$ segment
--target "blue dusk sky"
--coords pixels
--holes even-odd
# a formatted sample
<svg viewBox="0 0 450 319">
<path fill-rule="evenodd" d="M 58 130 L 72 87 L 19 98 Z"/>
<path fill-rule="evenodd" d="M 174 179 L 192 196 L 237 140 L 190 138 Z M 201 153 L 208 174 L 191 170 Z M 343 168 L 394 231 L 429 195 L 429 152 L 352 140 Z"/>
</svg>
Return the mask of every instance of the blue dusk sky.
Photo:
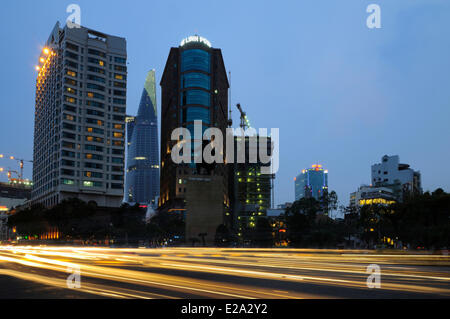
<svg viewBox="0 0 450 319">
<path fill-rule="evenodd" d="M 232 99 L 234 124 L 239 124 L 235 103 L 241 103 L 254 128 L 280 128 L 280 167 L 275 184 L 276 204 L 294 201 L 294 177 L 303 169 L 319 162 L 329 171 L 329 189 L 337 191 L 341 204 L 348 205 L 349 194 L 362 184 L 370 184 L 370 165 L 380 161 L 383 155 L 399 155 L 401 161 L 421 171 L 424 191 L 440 187 L 450 192 L 450 126 L 450 0 L 373 0 L 237 1 L 233 0 L 177 1 L 91 1 L 26 1 L 2 1 L 0 37 L 3 43 L 0 53 L 4 74 L 1 78 L 0 152 L 31 160 L 33 156 L 34 104 L 36 73 L 34 69 L 41 49 L 58 19 L 63 25 L 69 15 L 65 9 L 71 2 L 81 6 L 81 25 L 109 34 L 126 37 L 128 53 L 128 83 L 127 114 L 136 114 L 147 71 L 154 68 L 159 82 L 170 48 L 178 46 L 182 39 L 196 33 L 208 39 L 214 47 L 221 48 L 227 70 L 232 72 Z M 381 6 L 381 29 L 368 29 L 366 8 L 371 2 Z M 16 162 L 0 158 L 0 167 L 17 169 Z M 31 178 L 31 164 L 26 164 L 26 177 Z M 158 108 L 160 108 L 160 88 L 158 84 Z M 0 180 L 6 181 L 6 174 L 2 173 Z"/>
</svg>

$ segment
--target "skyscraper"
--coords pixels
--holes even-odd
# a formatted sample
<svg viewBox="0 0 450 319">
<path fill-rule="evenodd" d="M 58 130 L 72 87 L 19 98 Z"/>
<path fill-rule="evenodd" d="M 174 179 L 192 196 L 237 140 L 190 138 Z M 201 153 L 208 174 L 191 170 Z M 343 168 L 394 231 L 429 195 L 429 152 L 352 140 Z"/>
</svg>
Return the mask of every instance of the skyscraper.
<svg viewBox="0 0 450 319">
<path fill-rule="evenodd" d="M 151 69 L 148 73 L 145 83 L 137 115 L 135 118 L 130 118 L 127 122 L 128 149 L 127 160 L 127 168 L 125 192 L 125 201 L 130 203 L 149 204 L 154 204 L 156 199 L 159 195 L 159 156 L 156 94 L 155 71 Z"/>
<path fill-rule="evenodd" d="M 258 218 L 265 218 L 267 210 L 271 208 L 272 204 L 271 195 L 273 174 L 261 174 L 261 168 L 265 166 L 269 167 L 270 163 L 264 164 L 260 161 L 256 161 L 255 163 L 251 163 L 249 159 L 252 146 L 249 136 L 234 136 L 234 145 L 235 149 L 234 154 L 234 163 L 227 164 L 230 166 L 230 196 L 233 207 L 233 217 L 232 215 L 234 229 L 240 238 L 245 238 L 248 229 L 252 229 L 256 226 Z M 238 163 L 238 151 L 241 143 L 245 154 L 245 163 Z M 255 136 L 255 153 L 259 153 L 260 136 Z M 267 151 L 271 149 L 271 138 L 267 136 Z M 273 154 L 270 150 L 268 155 Z"/>
<path fill-rule="evenodd" d="M 302 170 L 302 171 L 295 179 L 295 200 L 298 200 L 302 198 L 309 198 L 313 197 L 317 200 L 320 200 L 324 194 L 328 193 L 328 170 L 324 170 L 322 165 L 315 164 L 317 165 L 312 165 L 312 168 Z"/>
<path fill-rule="evenodd" d="M 196 201 L 195 197 L 198 192 L 192 188 L 191 195 L 187 196 L 190 180 L 193 187 L 202 187 L 199 180 L 194 181 L 194 175 L 209 175 L 213 178 L 206 178 L 203 182 L 219 183 L 220 193 L 215 195 L 223 206 L 219 216 L 214 221 L 223 220 L 222 215 L 229 206 L 228 189 L 228 176 L 225 164 L 218 164 L 210 166 L 193 163 L 176 165 L 171 158 L 171 149 L 178 142 L 170 140 L 172 132 L 175 128 L 186 127 L 194 136 L 194 120 L 202 120 L 203 130 L 209 127 L 220 128 L 224 137 L 228 119 L 228 91 L 229 85 L 221 50 L 216 48 L 212 48 L 209 41 L 199 36 L 191 36 L 181 42 L 179 47 L 171 48 L 161 81 L 162 95 L 161 118 L 161 152 L 160 209 L 164 211 L 171 211 L 186 212 L 186 205 L 187 197 L 190 197 L 193 205 Z M 195 207 L 195 212 L 201 212 L 200 207 Z M 210 211 L 209 216 L 220 213 Z M 212 231 L 208 231 L 210 236 Z"/>
<path fill-rule="evenodd" d="M 35 112 L 33 184 L 32 199 L 33 203 L 42 203 L 47 206 L 52 206 L 65 199 L 75 197 L 88 202 L 93 200 L 100 206 L 119 206 L 123 198 L 125 118 L 126 110 L 127 56 L 125 39 L 109 35 L 83 27 L 75 28 L 60 28 L 59 21 L 51 33 L 40 56 L 37 70 Z"/>
</svg>

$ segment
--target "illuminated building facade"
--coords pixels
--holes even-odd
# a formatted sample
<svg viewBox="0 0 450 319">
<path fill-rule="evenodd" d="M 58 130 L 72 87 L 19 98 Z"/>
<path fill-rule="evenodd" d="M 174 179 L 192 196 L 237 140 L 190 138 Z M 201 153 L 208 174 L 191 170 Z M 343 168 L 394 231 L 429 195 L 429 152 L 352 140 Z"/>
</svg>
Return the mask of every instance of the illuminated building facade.
<svg viewBox="0 0 450 319">
<path fill-rule="evenodd" d="M 65 199 L 75 197 L 87 202 L 94 201 L 100 206 L 119 207 L 123 200 L 126 97 L 127 71 L 126 60 L 126 40 L 82 27 L 78 28 L 61 27 L 57 23 L 43 49 L 36 69 L 38 73 L 36 81 L 33 182 L 32 202 L 53 206 Z"/>
<path fill-rule="evenodd" d="M 171 48 L 161 80 L 162 97 L 161 114 L 161 168 L 159 205 L 162 210 L 179 212 L 185 210 L 188 178 L 193 175 L 211 175 L 220 177 L 224 210 L 229 207 L 228 188 L 228 175 L 225 164 L 208 165 L 195 163 L 178 165 L 172 162 L 171 155 L 171 149 L 178 142 L 170 140 L 172 132 L 175 128 L 186 127 L 194 137 L 194 121 L 202 120 L 203 130 L 209 127 L 215 127 L 220 129 L 225 137 L 228 115 L 228 91 L 229 85 L 221 50 L 212 47 L 208 40 L 198 36 L 192 36 L 182 41 L 179 47 Z M 201 141 L 193 141 L 194 147 Z"/>
<path fill-rule="evenodd" d="M 248 230 L 254 228 L 256 225 L 258 218 L 265 218 L 267 215 L 267 210 L 271 208 L 272 204 L 272 183 L 274 178 L 274 174 L 261 174 L 261 168 L 265 166 L 270 168 L 270 163 L 264 164 L 259 161 L 255 163 L 250 163 L 249 158 L 251 144 L 247 135 L 245 138 L 245 163 L 238 163 L 237 156 L 238 145 L 243 137 L 235 136 L 235 149 L 234 153 L 235 157 L 233 164 L 229 164 L 230 168 L 230 184 L 231 188 L 230 193 L 232 204 L 232 218 L 235 231 L 240 238 L 245 238 Z M 267 139 L 267 150 L 271 149 L 270 146 L 271 140 L 269 136 Z M 259 149 L 256 147 L 255 153 L 259 154 Z M 271 155 L 270 151 L 266 155 Z M 259 140 L 256 144 L 259 146 Z"/>
<path fill-rule="evenodd" d="M 155 70 L 148 71 L 139 107 L 137 116 L 133 118 L 127 117 L 127 137 L 128 141 L 127 164 L 126 182 L 125 191 L 125 202 L 132 203 L 137 203 L 145 205 L 154 204 L 156 199 L 159 195 L 159 155 L 156 94 L 156 93 Z"/>
<path fill-rule="evenodd" d="M 394 193 L 392 189 L 387 187 L 379 187 L 362 185 L 356 192 L 350 194 L 350 206 L 358 209 L 363 206 L 370 205 L 388 205 L 396 203 L 396 199 Z"/>
<path fill-rule="evenodd" d="M 312 168 L 302 170 L 302 171 L 295 179 L 295 200 L 298 200 L 302 198 L 310 198 L 312 197 L 319 201 L 328 191 L 328 170 L 323 169 L 322 165 L 315 164 L 317 165 L 312 165 Z"/>
</svg>

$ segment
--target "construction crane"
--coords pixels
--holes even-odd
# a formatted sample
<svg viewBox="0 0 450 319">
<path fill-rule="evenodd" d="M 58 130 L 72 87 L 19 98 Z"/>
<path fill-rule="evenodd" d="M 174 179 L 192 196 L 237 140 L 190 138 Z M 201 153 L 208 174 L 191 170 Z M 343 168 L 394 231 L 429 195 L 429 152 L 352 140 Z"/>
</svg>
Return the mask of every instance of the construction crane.
<svg viewBox="0 0 450 319">
<path fill-rule="evenodd" d="M 247 128 L 251 128 L 251 125 L 246 114 L 243 110 L 239 102 L 237 105 L 236 105 L 241 115 L 240 116 L 240 126 L 243 131 L 247 130 L 245 129 Z M 273 208 L 274 202 L 274 182 L 275 176 L 272 172 L 270 179 L 271 185 L 271 208 Z M 231 114 L 230 117 L 231 119 Z"/>
<path fill-rule="evenodd" d="M 246 128 L 250 128 L 251 126 L 246 114 L 243 110 L 239 102 L 236 106 L 238 109 L 241 115 L 240 116 L 240 126 L 245 132 Z"/>
<path fill-rule="evenodd" d="M 17 158 L 14 156 L 6 156 L 7 159 L 14 160 L 18 162 L 19 163 L 20 173 L 19 173 L 16 171 L 9 170 L 8 173 L 8 179 L 11 180 L 11 173 L 14 172 L 18 175 L 18 178 L 20 182 L 23 182 L 24 180 L 23 169 L 24 171 L 24 162 L 34 163 L 33 162 L 32 160 L 21 159 Z M 0 159 L 2 158 L 6 158 L 4 154 L 0 154 Z"/>
</svg>

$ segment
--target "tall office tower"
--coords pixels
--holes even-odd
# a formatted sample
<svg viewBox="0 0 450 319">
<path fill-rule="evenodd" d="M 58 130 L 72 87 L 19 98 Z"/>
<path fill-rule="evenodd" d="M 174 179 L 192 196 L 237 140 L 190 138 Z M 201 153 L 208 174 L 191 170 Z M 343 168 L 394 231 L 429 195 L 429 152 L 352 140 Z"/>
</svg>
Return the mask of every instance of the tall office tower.
<svg viewBox="0 0 450 319">
<path fill-rule="evenodd" d="M 155 200 L 159 195 L 159 162 L 157 112 L 156 95 L 155 70 L 148 71 L 137 115 L 135 118 L 127 118 L 128 151 L 127 154 L 127 168 L 125 192 L 125 202 L 132 203 L 138 203 L 144 205 L 155 204 Z"/>
<path fill-rule="evenodd" d="M 205 178 L 204 183 L 219 183 L 221 187 L 214 187 L 209 189 L 220 189 L 220 193 L 209 199 L 216 201 L 216 197 L 220 197 L 219 201 L 223 207 L 220 214 L 224 215 L 229 206 L 228 189 L 228 176 L 225 164 L 207 165 L 194 163 L 178 165 L 171 160 L 171 149 L 178 142 L 170 140 L 172 132 L 175 128 L 186 127 L 194 137 L 194 120 L 202 120 L 203 130 L 209 127 L 218 127 L 225 138 L 228 118 L 228 91 L 229 85 L 221 50 L 216 48 L 212 48 L 209 41 L 199 36 L 191 36 L 181 42 L 179 47 L 171 48 L 161 81 L 162 95 L 161 126 L 161 169 L 159 205 L 162 211 L 172 211 L 185 212 L 189 224 L 189 219 L 186 207 L 189 196 L 192 203 L 205 198 L 196 198 L 197 191 L 193 189 L 198 186 L 199 180 L 195 181 L 194 175 L 209 175 L 215 178 Z M 215 218 L 213 223 L 223 219 L 222 215 Z M 191 195 L 189 195 L 189 182 L 193 185 Z M 200 212 L 201 208 L 197 206 L 191 209 Z M 210 217 L 219 212 L 208 212 Z"/>
<path fill-rule="evenodd" d="M 307 169 L 303 170 L 295 179 L 295 200 L 298 200 L 302 198 L 310 198 L 312 197 L 319 201 L 328 191 L 328 170 L 323 169 L 322 165 L 312 165 L 312 168 Z"/>
<path fill-rule="evenodd" d="M 127 76 L 126 57 L 126 40 L 82 27 L 77 28 L 61 27 L 57 22 L 40 56 L 36 84 L 33 181 L 32 202 L 52 206 L 66 199 L 75 197 L 88 202 L 93 200 L 100 206 L 111 207 L 120 206 L 123 198 L 125 117 L 126 111 L 126 80 Z"/>
<path fill-rule="evenodd" d="M 230 196 L 233 208 L 232 210 L 233 228 L 241 239 L 245 238 L 249 233 L 247 232 L 256 226 L 258 218 L 265 218 L 267 210 L 271 208 L 272 204 L 271 194 L 272 188 L 272 181 L 276 175 L 272 174 L 261 174 L 261 168 L 266 167 L 270 167 L 271 162 L 264 164 L 259 160 L 254 163 L 250 162 L 249 157 L 251 148 L 254 147 L 254 154 L 259 154 L 259 136 L 255 137 L 256 144 L 252 147 L 249 137 L 235 136 L 235 140 L 234 163 L 228 164 L 230 167 Z M 245 163 L 238 163 L 237 153 L 239 149 L 245 149 Z M 271 138 L 267 137 L 266 147 L 268 156 L 272 156 L 271 142 Z"/>
</svg>

